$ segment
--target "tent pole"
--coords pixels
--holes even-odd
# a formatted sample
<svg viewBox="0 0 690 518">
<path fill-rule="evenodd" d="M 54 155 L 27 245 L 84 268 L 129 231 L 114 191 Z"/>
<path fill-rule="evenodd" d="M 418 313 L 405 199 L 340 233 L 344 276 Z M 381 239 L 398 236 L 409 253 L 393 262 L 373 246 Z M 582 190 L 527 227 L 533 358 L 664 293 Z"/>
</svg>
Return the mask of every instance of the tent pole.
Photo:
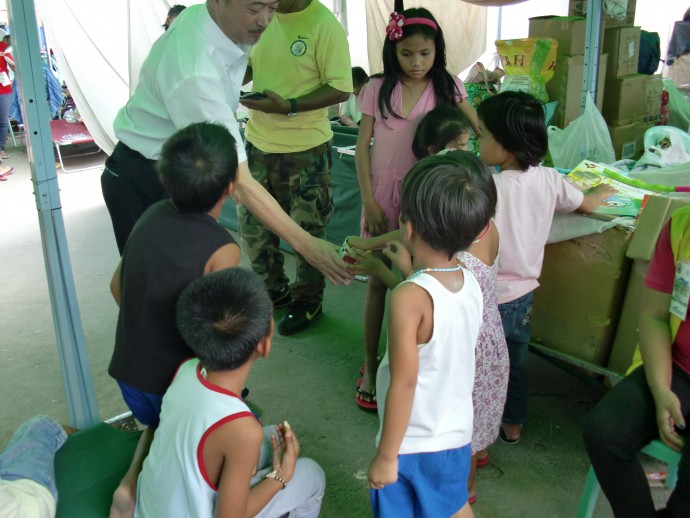
<svg viewBox="0 0 690 518">
<path fill-rule="evenodd" d="M 587 0 L 585 55 L 584 56 L 584 68 L 581 101 L 581 113 L 584 113 L 587 95 L 596 104 L 600 49 L 599 44 L 602 27 L 602 0 Z"/>
<path fill-rule="evenodd" d="M 33 0 L 9 0 L 8 4 L 18 85 L 22 104 L 28 155 L 39 221 L 58 350 L 71 422 L 75 426 L 81 428 L 100 421 L 78 306 L 64 226 L 49 122 L 51 118 L 46 98 L 34 2 Z"/>
</svg>

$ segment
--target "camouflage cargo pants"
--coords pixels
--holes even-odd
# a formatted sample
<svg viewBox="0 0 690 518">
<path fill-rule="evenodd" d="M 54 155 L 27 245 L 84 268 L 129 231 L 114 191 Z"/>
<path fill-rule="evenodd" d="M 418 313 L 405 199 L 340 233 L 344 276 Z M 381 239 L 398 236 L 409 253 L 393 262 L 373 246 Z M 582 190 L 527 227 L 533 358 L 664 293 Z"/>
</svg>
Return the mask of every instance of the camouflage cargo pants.
<svg viewBox="0 0 690 518">
<path fill-rule="evenodd" d="M 253 176 L 278 202 L 283 209 L 293 220 L 314 237 L 324 238 L 325 228 L 333 211 L 331 169 L 332 161 L 330 141 L 319 146 L 298 153 L 265 153 L 247 142 L 248 163 Z M 238 221 L 243 242 L 254 271 L 262 276 L 268 291 L 277 292 L 287 286 L 289 281 L 284 271 L 284 258 L 279 249 L 279 238 L 267 228 L 243 206 L 238 206 Z M 296 255 L 296 278 L 291 288 L 293 300 L 309 304 L 321 302 L 325 283 L 323 275 L 300 255 Z"/>
</svg>

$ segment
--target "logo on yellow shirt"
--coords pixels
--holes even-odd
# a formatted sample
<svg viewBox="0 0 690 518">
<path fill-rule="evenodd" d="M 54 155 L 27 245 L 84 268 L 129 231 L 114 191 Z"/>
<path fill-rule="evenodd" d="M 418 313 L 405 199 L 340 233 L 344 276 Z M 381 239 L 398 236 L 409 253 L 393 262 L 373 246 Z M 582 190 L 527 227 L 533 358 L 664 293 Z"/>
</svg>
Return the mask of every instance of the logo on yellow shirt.
<svg viewBox="0 0 690 518">
<path fill-rule="evenodd" d="M 298 39 L 291 44 L 290 49 L 291 52 L 294 56 L 299 57 L 303 56 L 307 50 L 307 45 L 305 41 Z"/>
</svg>

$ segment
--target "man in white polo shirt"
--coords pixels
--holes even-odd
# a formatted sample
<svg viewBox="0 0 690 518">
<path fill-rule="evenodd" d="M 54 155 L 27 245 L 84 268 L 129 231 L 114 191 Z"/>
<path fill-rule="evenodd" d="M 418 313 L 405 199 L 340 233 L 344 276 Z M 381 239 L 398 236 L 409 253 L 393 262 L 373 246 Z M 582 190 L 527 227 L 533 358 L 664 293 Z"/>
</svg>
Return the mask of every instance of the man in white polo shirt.
<svg viewBox="0 0 690 518">
<path fill-rule="evenodd" d="M 204 4 L 191 6 L 181 13 L 169 30 L 155 42 L 142 67 L 139 82 L 133 95 L 117 116 L 114 123 L 115 133 L 119 141 L 103 172 L 101 179 L 103 194 L 111 217 L 119 251 L 123 252 L 127 238 L 138 218 L 149 206 L 167 196 L 156 175 L 155 164 L 163 144 L 175 131 L 192 123 L 209 120 L 225 124 L 237 142 L 242 142 L 235 114 L 239 102 L 240 88 L 246 70 L 248 46 L 256 43 L 271 20 L 278 5 L 278 0 L 209 0 Z M 282 237 L 332 281 L 343 281 L 351 276 L 331 245 L 310 235 L 291 220 L 272 197 L 251 177 L 242 145 L 238 147 L 239 168 L 233 194 L 236 200 L 246 207 L 271 229 Z"/>
</svg>

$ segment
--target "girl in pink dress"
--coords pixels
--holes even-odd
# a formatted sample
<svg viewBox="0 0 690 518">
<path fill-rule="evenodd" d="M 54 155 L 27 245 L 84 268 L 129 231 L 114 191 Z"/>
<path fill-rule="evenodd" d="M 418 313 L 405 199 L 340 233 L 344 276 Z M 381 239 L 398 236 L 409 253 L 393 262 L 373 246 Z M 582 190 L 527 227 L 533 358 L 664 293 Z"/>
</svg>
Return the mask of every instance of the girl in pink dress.
<svg viewBox="0 0 690 518">
<path fill-rule="evenodd" d="M 432 14 L 422 7 L 391 14 L 383 49 L 384 72 L 370 79 L 359 95 L 359 104 L 362 114 L 356 150 L 356 164 L 363 205 L 361 232 L 363 237 L 380 235 L 397 228 L 399 215 L 399 193 L 402 179 L 416 160 L 412 150 L 412 142 L 418 120 L 436 106 L 442 104 L 455 104 L 470 120 L 475 131 L 478 123 L 476 113 L 469 103 L 463 82 L 446 71 L 445 45 L 442 31 Z M 377 355 L 385 306 L 386 285 L 374 277 L 369 279 L 364 308 L 364 330 L 365 352 L 364 372 L 356 396 L 356 403 L 362 410 L 377 411 L 375 394 L 377 361 Z"/>
</svg>

